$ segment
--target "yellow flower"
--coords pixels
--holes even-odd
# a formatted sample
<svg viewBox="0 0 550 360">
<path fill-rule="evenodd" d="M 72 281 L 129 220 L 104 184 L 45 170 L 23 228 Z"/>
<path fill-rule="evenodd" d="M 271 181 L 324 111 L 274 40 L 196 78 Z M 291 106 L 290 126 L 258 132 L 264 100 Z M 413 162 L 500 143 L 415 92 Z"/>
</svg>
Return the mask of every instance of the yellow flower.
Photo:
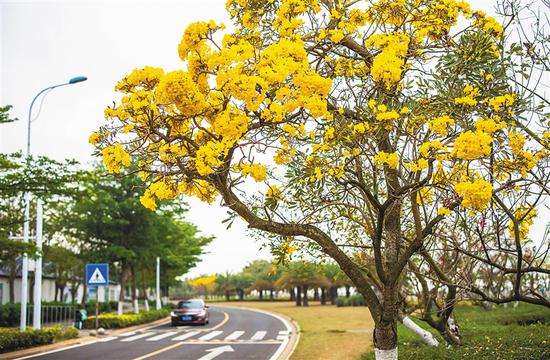
<svg viewBox="0 0 550 360">
<path fill-rule="evenodd" d="M 466 208 L 474 210 L 484 210 L 488 206 L 489 202 L 492 197 L 492 191 L 493 189 L 491 184 L 482 179 L 477 179 L 474 181 L 468 181 L 458 182 L 455 186 L 455 191 L 457 192 L 458 196 L 462 198 L 461 204 Z"/>
<path fill-rule="evenodd" d="M 428 123 L 429 127 L 429 129 L 435 132 L 441 136 L 447 136 L 448 132 L 447 131 L 447 127 L 455 124 L 455 121 L 445 114 L 444 116 L 437 117 L 433 119 Z"/>
<path fill-rule="evenodd" d="M 102 151 L 103 161 L 107 169 L 110 173 L 119 173 L 121 169 L 120 166 L 121 164 L 125 166 L 130 166 L 130 156 L 125 150 L 120 143 L 116 143 L 116 145 L 105 147 Z"/>
<path fill-rule="evenodd" d="M 92 144 L 95 145 L 102 141 L 102 137 L 100 133 L 99 132 L 95 132 L 91 134 L 88 141 Z"/>
<path fill-rule="evenodd" d="M 459 135 L 455 141 L 453 146 L 453 150 L 451 154 L 462 160 L 475 160 L 489 155 L 491 151 L 491 146 L 493 139 L 490 135 L 480 131 L 472 132 L 470 130 Z"/>
<path fill-rule="evenodd" d="M 515 217 L 519 223 L 519 231 L 518 235 L 520 240 L 525 240 L 529 232 L 529 227 L 533 224 L 533 220 L 537 215 L 537 210 L 531 207 L 521 207 L 515 211 Z M 511 219 L 508 226 L 508 229 L 511 237 L 514 239 L 515 235 L 514 223 Z"/>
<path fill-rule="evenodd" d="M 382 166 L 383 164 L 387 164 L 389 168 L 394 169 L 398 168 L 399 160 L 397 153 L 386 153 L 382 150 L 380 153 L 376 155 L 374 159 L 378 166 Z"/>
<path fill-rule="evenodd" d="M 442 207 L 438 209 L 438 215 L 445 216 L 446 216 L 451 212 L 450 209 L 449 209 L 445 207 Z"/>
</svg>

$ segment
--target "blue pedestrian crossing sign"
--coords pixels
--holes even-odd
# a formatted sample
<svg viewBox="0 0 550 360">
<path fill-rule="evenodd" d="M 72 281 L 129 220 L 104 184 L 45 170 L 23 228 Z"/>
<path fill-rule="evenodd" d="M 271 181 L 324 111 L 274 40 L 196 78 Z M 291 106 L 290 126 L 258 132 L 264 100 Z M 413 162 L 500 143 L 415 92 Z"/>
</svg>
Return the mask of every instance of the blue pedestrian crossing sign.
<svg viewBox="0 0 550 360">
<path fill-rule="evenodd" d="M 109 265 L 104 263 L 100 263 L 98 264 L 86 264 L 86 286 L 109 286 Z"/>
</svg>

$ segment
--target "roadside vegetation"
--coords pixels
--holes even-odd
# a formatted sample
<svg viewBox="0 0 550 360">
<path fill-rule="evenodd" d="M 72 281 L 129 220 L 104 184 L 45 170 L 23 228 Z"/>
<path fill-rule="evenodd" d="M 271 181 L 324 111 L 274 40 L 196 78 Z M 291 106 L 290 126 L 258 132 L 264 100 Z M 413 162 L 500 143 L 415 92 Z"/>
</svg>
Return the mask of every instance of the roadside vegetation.
<svg viewBox="0 0 550 360">
<path fill-rule="evenodd" d="M 106 329 L 117 329 L 150 322 L 164 318 L 169 316 L 170 310 L 166 308 L 161 308 L 163 309 L 144 311 L 137 314 L 124 314 L 120 315 L 114 314 L 100 314 L 98 317 L 98 327 Z M 95 316 L 91 316 L 83 322 L 83 327 L 87 329 L 91 329 L 95 328 Z"/>
<path fill-rule="evenodd" d="M 442 360 L 453 360 L 458 359 L 481 360 L 491 359 L 506 360 L 544 360 L 550 358 L 550 309 L 536 305 L 524 304 L 510 306 L 496 306 L 492 309 L 488 310 L 480 306 L 459 305 L 456 309 L 456 315 L 460 320 L 463 345 L 450 348 L 428 346 L 418 339 L 418 337 L 407 328 L 401 325 L 398 326 L 399 338 L 399 358 L 407 360 L 423 359 Z M 362 360 L 370 360 L 375 358 L 373 352 L 363 355 Z M 423 327 L 429 328 L 419 320 L 415 321 Z"/>
<path fill-rule="evenodd" d="M 0 328 L 0 353 L 12 351 L 36 346 L 50 344 L 54 342 L 78 337 L 79 332 L 75 327 L 69 327 L 65 328 L 61 326 L 39 329 L 35 329 L 29 328 L 22 332 L 18 329 Z"/>
</svg>

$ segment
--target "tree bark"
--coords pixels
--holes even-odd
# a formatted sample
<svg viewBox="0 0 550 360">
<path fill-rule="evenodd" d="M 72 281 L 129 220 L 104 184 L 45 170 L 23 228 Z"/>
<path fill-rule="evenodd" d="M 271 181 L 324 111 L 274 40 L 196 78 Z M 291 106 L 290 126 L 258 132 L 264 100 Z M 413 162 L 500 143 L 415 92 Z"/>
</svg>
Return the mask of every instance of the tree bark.
<svg viewBox="0 0 550 360">
<path fill-rule="evenodd" d="M 273 301 L 274 299 L 274 289 L 270 289 L 270 300 Z"/>
<path fill-rule="evenodd" d="M 324 287 L 322 288 L 321 289 L 321 295 L 320 302 L 321 300 L 321 305 L 325 305 L 326 303 L 326 288 Z"/>
<path fill-rule="evenodd" d="M 308 287 L 309 286 L 305 285 L 302 287 L 303 291 L 303 306 L 309 306 L 308 293 Z"/>
<path fill-rule="evenodd" d="M 350 297 L 350 286 L 348 285 L 345 286 L 346 296 L 345 294 L 346 298 L 348 298 Z"/>
<path fill-rule="evenodd" d="M 259 290 L 259 300 L 262 301 L 263 299 L 263 290 Z"/>
<path fill-rule="evenodd" d="M 85 281 L 83 284 L 83 293 L 81 301 L 81 304 L 85 304 L 86 303 L 87 293 L 87 286 Z"/>
<path fill-rule="evenodd" d="M 335 286 L 331 286 L 329 290 L 329 294 L 330 300 L 331 305 L 335 305 L 336 304 L 337 294 L 337 287 Z"/>
<path fill-rule="evenodd" d="M 320 300 L 319 295 L 319 290 L 316 286 L 314 289 L 313 301 L 314 299 L 314 301 L 318 301 Z"/>
<path fill-rule="evenodd" d="M 230 301 L 230 292 L 229 290 L 225 290 L 225 297 L 226 301 Z"/>
<path fill-rule="evenodd" d="M 291 288 L 289 289 L 290 301 L 295 301 L 296 297 L 295 291 L 294 288 Z"/>
<path fill-rule="evenodd" d="M 296 306 L 302 306 L 301 291 L 300 287 L 298 285 L 296 288 Z"/>
</svg>

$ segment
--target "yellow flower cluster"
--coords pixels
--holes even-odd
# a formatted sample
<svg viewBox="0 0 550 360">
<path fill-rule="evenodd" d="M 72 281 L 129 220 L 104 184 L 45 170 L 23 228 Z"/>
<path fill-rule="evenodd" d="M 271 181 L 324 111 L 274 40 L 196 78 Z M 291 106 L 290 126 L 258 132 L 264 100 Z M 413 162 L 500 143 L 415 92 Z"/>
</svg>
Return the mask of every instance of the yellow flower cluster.
<svg viewBox="0 0 550 360">
<path fill-rule="evenodd" d="M 272 199 L 276 201 L 280 201 L 283 200 L 282 193 L 280 189 L 277 186 L 273 185 L 269 185 L 266 194 L 267 197 Z"/>
<path fill-rule="evenodd" d="M 458 136 L 453 145 L 453 150 L 451 155 L 463 160 L 475 160 L 489 155 L 491 151 L 491 147 L 493 140 L 491 136 L 479 130 L 475 132 L 468 130 Z"/>
<path fill-rule="evenodd" d="M 157 85 L 160 79 L 164 75 L 164 71 L 162 68 L 158 68 L 147 66 L 143 68 L 139 69 L 134 69 L 129 75 L 125 77 L 116 85 L 115 90 L 125 93 L 130 93 L 136 91 L 136 88 L 140 88 L 151 90 Z"/>
<path fill-rule="evenodd" d="M 495 97 L 488 100 L 488 104 L 496 111 L 499 111 L 502 106 L 507 107 L 509 107 L 513 105 L 515 101 L 515 95 L 511 94 L 506 94 L 504 95 Z"/>
<path fill-rule="evenodd" d="M 377 166 L 382 167 L 386 163 L 388 167 L 392 169 L 397 169 L 399 162 L 399 158 L 397 153 L 386 153 L 382 151 L 376 155 L 374 159 Z"/>
<path fill-rule="evenodd" d="M 475 124 L 476 130 L 481 131 L 490 135 L 506 127 L 506 123 L 504 122 L 498 121 L 499 119 L 498 117 L 494 117 L 498 120 L 496 122 L 495 119 L 491 118 L 483 119 L 479 119 Z"/>
<path fill-rule="evenodd" d="M 474 98 L 479 95 L 477 94 L 479 93 L 479 89 L 472 86 L 472 85 L 469 84 L 464 87 L 463 92 L 465 96 L 457 98 L 455 98 L 455 104 L 459 105 L 468 106 L 473 106 L 477 104 L 477 100 Z"/>
<path fill-rule="evenodd" d="M 447 115 L 437 117 L 433 119 L 428 123 L 429 127 L 429 129 L 433 131 L 441 136 L 447 136 L 448 132 L 447 130 L 448 126 L 453 126 L 455 123 L 455 121 Z"/>
<path fill-rule="evenodd" d="M 120 166 L 121 164 L 125 166 L 130 166 L 130 155 L 128 154 L 120 143 L 116 143 L 116 145 L 106 146 L 102 151 L 103 161 L 107 169 L 111 173 L 119 173 L 121 169 Z"/>
<path fill-rule="evenodd" d="M 161 78 L 156 91 L 157 100 L 162 104 L 174 104 L 184 116 L 192 116 L 201 113 L 206 106 L 204 93 L 202 93 L 190 74 L 183 71 L 173 71 Z"/>
<path fill-rule="evenodd" d="M 423 157 L 427 158 L 431 155 L 432 151 L 438 152 L 438 150 L 445 151 L 447 151 L 447 147 L 443 145 L 440 141 L 436 140 L 432 141 L 425 142 L 420 146 L 419 151 Z"/>
<path fill-rule="evenodd" d="M 474 26 L 486 31 L 490 34 L 498 37 L 502 35 L 504 31 L 502 26 L 492 17 L 487 16 L 483 11 L 477 11 L 472 15 L 475 17 Z"/>
<path fill-rule="evenodd" d="M 377 34 L 370 37 L 366 42 L 366 47 L 380 47 L 382 51 L 374 58 L 371 69 L 371 75 L 375 81 L 384 84 L 387 89 L 391 88 L 396 84 L 400 82 L 403 70 L 404 62 L 404 58 L 407 53 L 410 39 L 406 34 L 396 32 L 391 34 Z"/>
<path fill-rule="evenodd" d="M 89 141 L 90 144 L 95 145 L 96 145 L 101 142 L 103 138 L 100 132 L 95 132 L 91 134 L 88 141 Z"/>
<path fill-rule="evenodd" d="M 462 198 L 461 206 L 474 210 L 483 210 L 487 207 L 492 196 L 493 189 L 491 184 L 480 178 L 473 181 L 463 181 L 455 184 L 455 191 L 457 192 L 458 196 Z"/>
<path fill-rule="evenodd" d="M 537 215 L 537 210 L 531 207 L 521 207 L 515 211 L 514 217 L 516 218 L 519 223 L 519 235 L 519 240 L 526 240 L 528 235 L 530 226 L 533 224 L 533 220 Z M 511 237 L 515 240 L 515 234 L 514 223 L 511 219 L 508 225 L 508 230 Z"/>
<path fill-rule="evenodd" d="M 266 167 L 260 164 L 241 164 L 240 166 L 241 172 L 243 176 L 247 176 L 250 175 L 256 182 L 260 182 L 265 180 L 267 175 L 266 168 Z"/>
<path fill-rule="evenodd" d="M 184 32 L 182 39 L 178 47 L 178 51 L 179 55 L 182 60 L 186 60 L 190 52 L 196 51 L 200 53 L 205 51 L 207 46 L 206 43 L 207 36 L 215 31 L 220 28 L 213 20 L 206 22 L 196 22 L 189 25 Z"/>
</svg>

